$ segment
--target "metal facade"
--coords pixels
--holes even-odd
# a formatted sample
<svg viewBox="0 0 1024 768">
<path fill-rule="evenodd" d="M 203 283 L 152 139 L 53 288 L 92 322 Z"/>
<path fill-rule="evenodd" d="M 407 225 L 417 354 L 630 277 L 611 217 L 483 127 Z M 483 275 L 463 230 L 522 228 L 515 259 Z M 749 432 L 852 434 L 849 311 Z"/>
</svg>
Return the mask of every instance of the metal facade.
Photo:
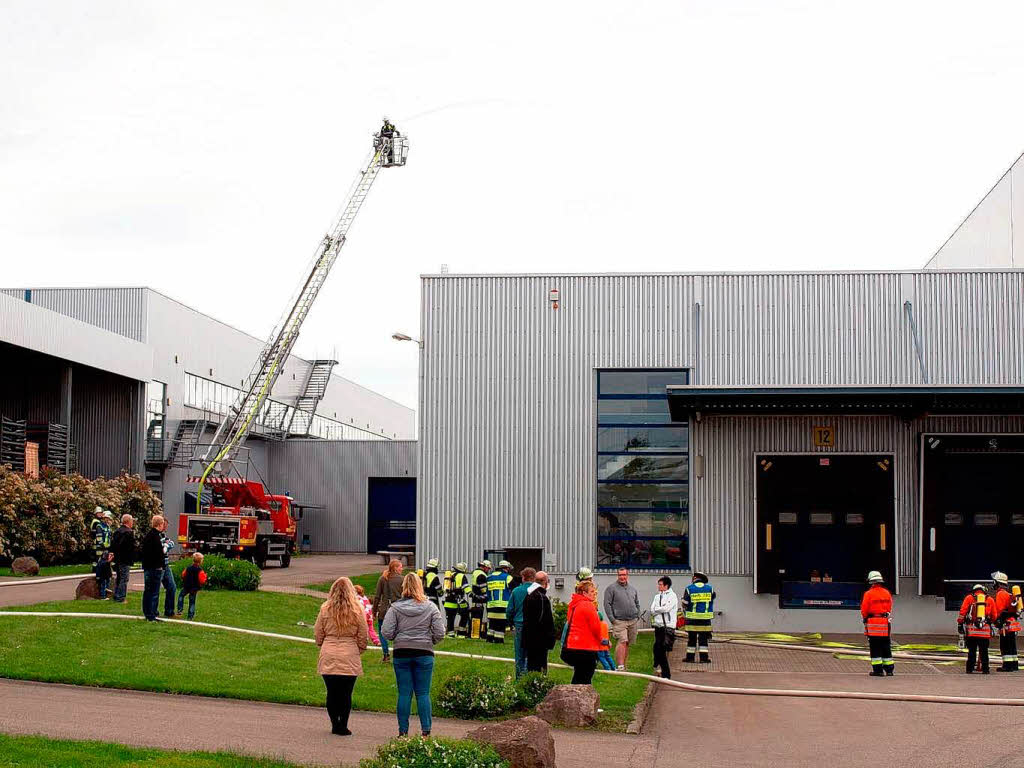
<svg viewBox="0 0 1024 768">
<path fill-rule="evenodd" d="M 691 382 L 704 386 L 810 386 L 960 384 L 1020 384 L 1024 375 L 1024 271 L 652 275 L 428 276 L 423 278 L 418 539 L 421 551 L 449 562 L 503 547 L 543 547 L 549 569 L 564 573 L 595 560 L 595 368 L 691 368 Z M 755 450 L 797 451 L 810 440 L 812 417 L 769 419 L 710 419 L 693 426 L 691 455 L 704 454 L 706 479 L 691 478 L 692 559 L 717 573 L 747 575 L 752 569 L 752 458 Z M 897 453 L 901 574 L 916 574 L 916 433 L 948 419 L 932 419 L 925 425 L 871 417 L 843 417 L 838 449 Z M 1000 420 L 960 419 L 981 429 Z M 558 310 L 550 302 L 550 290 L 558 289 Z M 912 328 L 916 326 L 921 349 L 919 358 Z"/>
<path fill-rule="evenodd" d="M 290 440 L 283 443 L 270 443 L 270 482 L 275 489 L 288 492 L 299 502 L 322 505 L 324 509 L 309 511 L 299 524 L 299 539 L 308 534 L 315 552 L 365 552 L 367 539 L 367 499 L 368 477 L 416 478 L 416 441 L 358 441 Z"/>
<path fill-rule="evenodd" d="M 148 288 L 86 288 L 76 289 L 42 288 L 28 290 L 30 303 L 143 343 L 147 341 L 146 326 L 146 309 Z M 27 289 L 6 289 L 0 292 L 17 299 L 25 300 Z"/>
</svg>

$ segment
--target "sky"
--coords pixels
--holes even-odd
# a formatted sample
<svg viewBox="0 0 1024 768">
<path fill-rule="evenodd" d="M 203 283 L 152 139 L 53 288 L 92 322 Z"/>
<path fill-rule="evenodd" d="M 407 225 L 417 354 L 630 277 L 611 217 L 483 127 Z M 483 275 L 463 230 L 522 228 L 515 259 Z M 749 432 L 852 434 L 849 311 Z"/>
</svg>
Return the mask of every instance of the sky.
<svg viewBox="0 0 1024 768">
<path fill-rule="evenodd" d="M 295 348 L 303 357 L 337 357 L 338 373 L 415 408 L 417 346 L 390 340 L 393 331 L 419 334 L 419 276 L 447 269 L 452 273 L 904 269 L 921 267 L 1024 149 L 1023 3 L 1015 2 L 664 1 L 589 2 L 197 2 L 0 0 L 0 287 L 146 285 L 259 337 L 266 337 L 302 278 L 310 257 L 340 207 L 385 114 L 411 139 L 408 166 L 382 171 Z"/>
</svg>

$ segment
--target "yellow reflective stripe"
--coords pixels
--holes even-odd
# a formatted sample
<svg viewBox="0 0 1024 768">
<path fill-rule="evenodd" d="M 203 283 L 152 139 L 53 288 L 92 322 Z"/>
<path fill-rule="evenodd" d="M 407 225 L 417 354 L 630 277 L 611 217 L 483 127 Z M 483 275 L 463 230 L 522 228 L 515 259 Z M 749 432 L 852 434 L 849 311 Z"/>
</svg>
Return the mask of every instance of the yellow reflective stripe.
<svg viewBox="0 0 1024 768">
<path fill-rule="evenodd" d="M 695 611 L 686 611 L 684 615 L 686 619 L 701 620 L 705 620 L 709 621 L 713 619 L 713 612 Z"/>
</svg>

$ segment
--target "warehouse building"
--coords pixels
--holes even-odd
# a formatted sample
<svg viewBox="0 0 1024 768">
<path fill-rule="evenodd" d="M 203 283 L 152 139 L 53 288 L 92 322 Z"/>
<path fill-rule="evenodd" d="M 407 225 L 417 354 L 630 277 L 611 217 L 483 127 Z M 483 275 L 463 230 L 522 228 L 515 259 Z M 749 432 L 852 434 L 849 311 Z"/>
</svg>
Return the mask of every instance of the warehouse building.
<svg viewBox="0 0 1024 768">
<path fill-rule="evenodd" d="M 6 370 L 21 374 L 6 377 L 0 387 L 0 446 L 13 446 L 1 461 L 24 465 L 26 443 L 42 453 L 37 463 L 79 470 L 91 477 L 129 471 L 143 474 L 162 498 L 172 526 L 187 503 L 194 503 L 195 486 L 186 482 L 196 447 L 209 443 L 219 422 L 233 402 L 263 346 L 263 342 L 148 288 L 34 289 L 0 290 L 0 355 Z M 365 551 L 373 530 L 399 543 L 413 537 L 415 468 L 413 411 L 334 373 L 332 360 L 305 360 L 292 355 L 246 445 L 247 474 L 293 496 L 306 509 L 298 533 L 311 549 L 325 551 Z M 398 504 L 388 483 L 405 488 Z"/>
</svg>

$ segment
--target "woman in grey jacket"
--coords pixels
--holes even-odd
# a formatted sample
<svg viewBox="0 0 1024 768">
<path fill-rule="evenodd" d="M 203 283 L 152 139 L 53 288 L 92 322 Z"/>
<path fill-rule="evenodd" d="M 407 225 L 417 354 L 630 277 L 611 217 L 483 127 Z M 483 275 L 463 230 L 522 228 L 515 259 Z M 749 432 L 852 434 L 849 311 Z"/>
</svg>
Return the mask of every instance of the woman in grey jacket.
<svg viewBox="0 0 1024 768">
<path fill-rule="evenodd" d="M 446 625 L 436 605 L 426 599 L 421 580 L 414 571 L 405 576 L 402 585 L 402 598 L 392 603 L 384 618 L 380 634 L 393 644 L 393 664 L 398 690 L 397 713 L 400 737 L 408 734 L 412 698 L 415 693 L 422 734 L 428 737 L 432 725 L 430 691 L 434 661 L 433 647 L 444 639 Z"/>
</svg>

